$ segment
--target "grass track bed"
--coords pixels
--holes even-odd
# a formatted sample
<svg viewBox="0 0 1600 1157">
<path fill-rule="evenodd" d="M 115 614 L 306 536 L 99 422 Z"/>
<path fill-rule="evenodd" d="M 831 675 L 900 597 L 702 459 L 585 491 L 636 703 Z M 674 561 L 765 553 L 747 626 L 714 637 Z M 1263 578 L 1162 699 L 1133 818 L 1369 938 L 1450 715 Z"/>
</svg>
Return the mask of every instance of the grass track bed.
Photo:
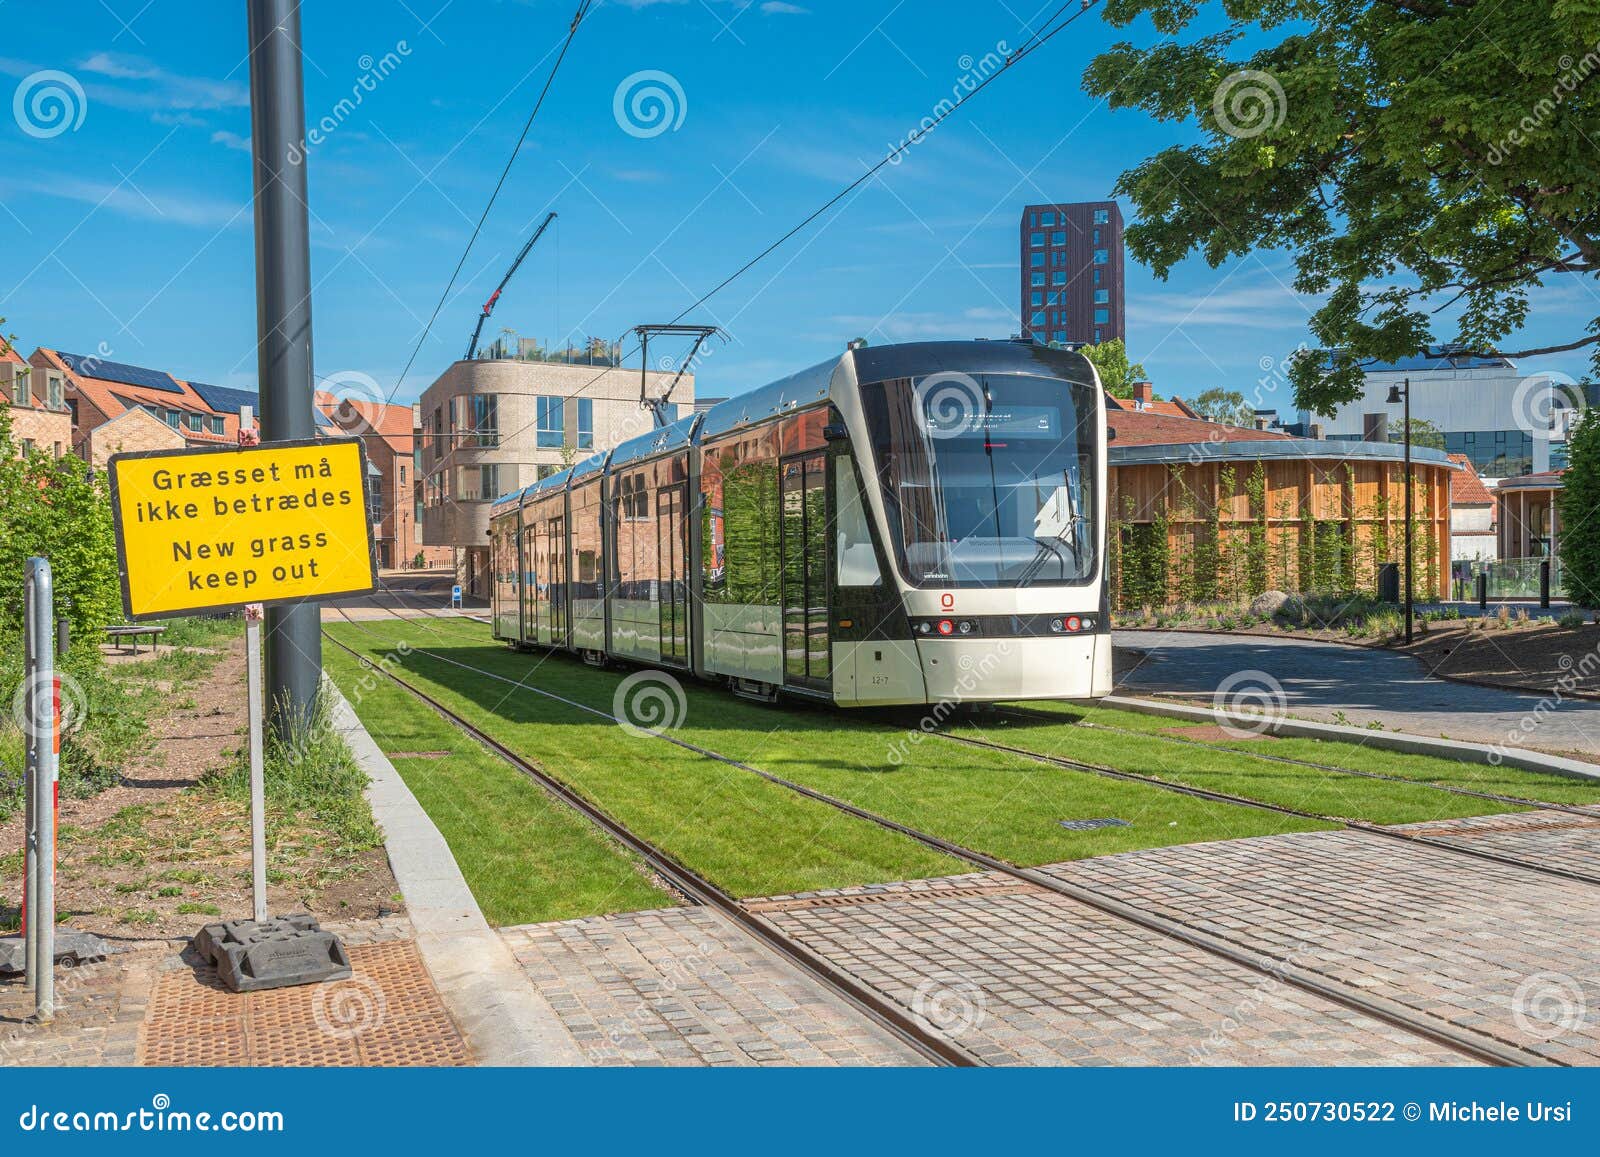
<svg viewBox="0 0 1600 1157">
<path fill-rule="evenodd" d="M 1416 816 L 1419 820 L 1517 811 L 1514 806 L 1420 788 L 1415 796 L 1408 788 L 1262 759 L 1257 754 L 1301 760 L 1433 784 L 1562 804 L 1600 804 L 1600 784 L 1592 785 L 1567 777 L 1412 754 L 1351 743 L 1301 738 L 1270 738 L 1216 741 L 1205 736 L 1204 741 L 1239 769 L 1240 783 L 1259 782 L 1266 791 L 1300 791 L 1321 776 L 1331 781 L 1321 798 L 1346 801 L 1344 807 L 1408 808 L 1434 798 L 1446 801 L 1442 810 Z M 1107 731 L 1101 734 L 1139 753 L 1146 766 L 1172 768 L 1147 772 L 1174 779 L 1184 768 L 1206 776 L 1218 769 L 1217 757 L 1200 748 L 1172 743 L 1162 734 L 1208 736 L 1208 725 L 1102 707 L 1033 702 L 1023 705 L 1029 713 L 1059 716 L 1061 724 L 1002 713 L 982 725 L 987 737 L 1021 747 L 1033 747 L 1037 740 L 1054 745 L 1045 754 L 1062 755 L 1068 750 L 1106 750 L 1106 742 L 1091 742 L 1095 728 L 1077 725 L 1087 723 L 1148 733 L 1148 741 Z M 1380 818 L 1378 811 L 1353 812 L 1294 800 L 1261 795 L 1196 779 L 1194 785 L 1232 791 L 1271 802 L 1381 823 L 1410 822 L 1402 819 Z M 1083 754 L 1071 756 L 1087 761 L 1112 763 Z"/>
<path fill-rule="evenodd" d="M 932 852 L 913 841 L 749 775 L 650 737 L 632 735 L 613 723 L 414 652 L 403 657 L 404 677 L 491 735 L 538 764 L 644 838 L 739 897 L 812 890 L 950 874 L 968 869 L 966 863 Z M 403 642 L 519 678 L 535 661 L 492 643 L 485 628 L 396 623 L 331 626 L 334 637 L 377 659 Z M 598 704 L 608 710 L 616 676 L 591 672 L 572 661 L 541 672 L 541 684 L 578 699 L 566 676 L 606 680 L 604 687 L 587 684 Z M 413 700 L 410 711 L 428 712 Z"/>
<path fill-rule="evenodd" d="M 359 717 L 443 834 L 488 921 L 496 926 L 543 922 L 671 906 L 675 898 L 652 882 L 644 862 L 611 841 L 516 770 L 388 680 L 361 672 L 355 659 L 331 646 L 324 655 L 328 673 L 345 693 Z"/>
<path fill-rule="evenodd" d="M 1023 757 L 971 748 L 931 738 L 910 740 L 903 712 L 896 716 L 744 703 L 720 689 L 686 681 L 684 718 L 674 735 L 940 836 L 1022 864 L 1048 863 L 1148 847 L 1326 828 L 1325 824 L 1186 797 L 1156 788 L 1048 767 Z M 403 639 L 454 661 L 542 687 L 610 713 L 623 673 L 595 671 L 568 657 L 518 654 L 493 641 L 481 625 L 388 622 L 364 626 L 370 634 L 342 624 L 332 628 L 336 636 L 375 653 Z M 560 768 L 574 758 L 573 737 L 614 744 L 621 730 L 609 722 L 576 720 L 574 710 L 413 653 L 405 665 L 462 699 L 468 695 L 485 705 L 473 721 L 585 791 Z M 735 783 L 760 783 L 752 776 L 651 739 L 632 740 L 661 771 L 697 764 L 728 790 L 749 791 Z M 646 835 L 622 810 L 642 808 L 645 801 L 629 798 L 639 785 L 589 779 L 593 799 Z M 727 841 L 755 859 L 772 858 L 760 833 L 751 831 Z M 1058 820 L 1120 818 L 1131 825 L 1084 831 L 1064 830 Z M 943 872 L 966 870 L 966 866 L 940 857 Z M 710 862 L 688 856 L 691 865 L 710 872 Z M 643 790 L 652 794 L 661 784 L 653 779 Z"/>
</svg>

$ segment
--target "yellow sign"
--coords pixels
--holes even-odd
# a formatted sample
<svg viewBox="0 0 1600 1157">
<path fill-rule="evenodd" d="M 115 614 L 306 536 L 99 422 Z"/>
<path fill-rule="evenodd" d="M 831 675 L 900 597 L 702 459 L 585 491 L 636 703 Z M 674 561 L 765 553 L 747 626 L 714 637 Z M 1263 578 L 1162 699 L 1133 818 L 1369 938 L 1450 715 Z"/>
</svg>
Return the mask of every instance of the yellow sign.
<svg viewBox="0 0 1600 1157">
<path fill-rule="evenodd" d="M 313 439 L 249 447 L 125 453 L 110 458 L 110 481 L 125 614 L 134 619 L 231 608 L 251 603 L 277 603 L 371 591 L 376 583 L 366 488 L 366 459 L 360 439 Z"/>
</svg>

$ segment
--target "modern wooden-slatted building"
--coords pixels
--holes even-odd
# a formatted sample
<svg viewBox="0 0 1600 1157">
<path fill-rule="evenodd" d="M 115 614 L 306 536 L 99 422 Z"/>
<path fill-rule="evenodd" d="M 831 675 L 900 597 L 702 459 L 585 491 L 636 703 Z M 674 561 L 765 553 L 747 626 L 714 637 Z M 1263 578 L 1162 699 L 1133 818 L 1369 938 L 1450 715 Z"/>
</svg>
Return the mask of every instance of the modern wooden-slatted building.
<svg viewBox="0 0 1600 1157">
<path fill-rule="evenodd" d="M 1247 598 L 1263 591 L 1376 591 L 1380 565 L 1403 559 L 1405 522 L 1404 450 L 1397 444 L 1302 439 L 1269 430 L 1228 426 L 1151 410 L 1110 409 L 1109 468 L 1110 547 L 1114 606 L 1128 608 Z M 1451 548 L 1451 477 L 1460 470 L 1443 451 L 1413 448 L 1413 515 L 1415 586 L 1418 598 L 1449 597 Z"/>
</svg>

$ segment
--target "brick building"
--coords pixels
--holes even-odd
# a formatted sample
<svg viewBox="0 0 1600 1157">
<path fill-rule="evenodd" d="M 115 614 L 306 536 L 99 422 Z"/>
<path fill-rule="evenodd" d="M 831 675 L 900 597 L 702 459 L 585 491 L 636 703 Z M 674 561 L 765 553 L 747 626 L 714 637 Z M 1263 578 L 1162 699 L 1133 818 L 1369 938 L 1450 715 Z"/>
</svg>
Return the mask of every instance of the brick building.
<svg viewBox="0 0 1600 1157">
<path fill-rule="evenodd" d="M 21 452 L 35 449 L 59 458 L 71 449 L 71 417 L 66 402 L 64 380 L 60 374 L 38 372 L 5 341 L 0 338 L 0 398 L 7 406 L 11 422 L 13 441 Z"/>
<path fill-rule="evenodd" d="M 372 480 L 378 490 L 374 528 L 378 565 L 385 569 L 411 569 L 419 559 L 428 568 L 450 566 L 453 557 L 449 547 L 424 545 L 421 538 L 422 481 L 416 473 L 417 416 L 413 406 L 334 398 L 321 392 L 316 402 L 333 426 L 344 433 L 362 438 L 370 466 L 376 470 Z"/>
<path fill-rule="evenodd" d="M 1028 205 L 1023 212 L 1020 225 L 1020 332 L 1040 342 L 1076 342 L 1097 344 L 1114 339 L 1126 340 L 1123 221 L 1117 203 L 1108 201 Z"/>
</svg>

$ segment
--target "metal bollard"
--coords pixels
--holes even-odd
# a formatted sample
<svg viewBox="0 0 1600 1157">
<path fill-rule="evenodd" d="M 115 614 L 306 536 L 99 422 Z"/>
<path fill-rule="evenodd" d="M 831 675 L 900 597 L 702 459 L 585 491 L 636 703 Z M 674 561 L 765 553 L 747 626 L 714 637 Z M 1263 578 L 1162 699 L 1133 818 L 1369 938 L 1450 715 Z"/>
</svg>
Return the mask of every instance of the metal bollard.
<svg viewBox="0 0 1600 1157">
<path fill-rule="evenodd" d="M 1481 571 L 1476 577 L 1477 598 L 1480 610 L 1486 610 L 1488 598 L 1488 575 Z"/>
<path fill-rule="evenodd" d="M 64 657 L 68 654 L 70 643 L 70 620 L 63 616 L 57 619 L 56 646 L 56 655 L 58 659 Z"/>
<path fill-rule="evenodd" d="M 36 556 L 27 561 L 24 597 L 25 619 L 26 773 L 30 812 L 26 843 L 27 922 L 26 957 L 29 986 L 35 998 L 35 1016 L 41 1024 L 54 1020 L 55 899 L 54 894 L 55 833 L 58 750 L 56 674 L 54 669 L 53 582 L 49 560 Z"/>
<path fill-rule="evenodd" d="M 1540 577 L 1539 581 L 1540 595 L 1540 608 L 1549 608 L 1551 603 L 1551 563 L 1547 560 L 1540 562 Z"/>
</svg>

